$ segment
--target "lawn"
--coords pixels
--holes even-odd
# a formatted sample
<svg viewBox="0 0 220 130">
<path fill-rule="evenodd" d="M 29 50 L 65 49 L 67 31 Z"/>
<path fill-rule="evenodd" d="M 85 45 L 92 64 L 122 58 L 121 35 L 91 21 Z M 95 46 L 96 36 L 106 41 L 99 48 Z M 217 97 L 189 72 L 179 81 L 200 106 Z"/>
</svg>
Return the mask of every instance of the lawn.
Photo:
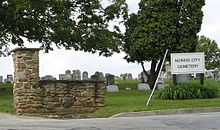
<svg viewBox="0 0 220 130">
<path fill-rule="evenodd" d="M 106 93 L 105 103 L 105 107 L 99 110 L 96 113 L 90 114 L 94 117 L 109 117 L 115 114 L 123 112 L 131 112 L 146 111 L 157 110 L 176 109 L 191 108 L 212 107 L 220 107 L 220 98 L 204 99 L 183 100 L 161 100 L 157 98 L 158 89 L 155 93 L 152 100 L 151 101 L 149 107 L 146 107 L 145 105 L 151 92 L 152 91 L 138 91 L 137 89 L 137 85 L 138 81 L 118 81 L 118 84 L 120 91 L 119 93 Z M 210 79 L 205 81 L 206 84 L 210 86 L 216 86 L 220 88 L 220 82 L 216 82 L 212 79 Z M 126 91 L 125 88 L 129 87 L 133 90 Z M 197 80 L 193 80 L 190 82 L 199 83 L 199 81 Z M 170 84 L 173 83 L 169 81 L 165 82 Z"/>
<path fill-rule="evenodd" d="M 212 107 L 220 107 L 220 98 L 205 99 L 183 100 L 162 100 L 158 99 L 156 95 L 158 92 L 157 90 L 149 106 L 150 107 L 145 107 L 146 102 L 151 92 L 152 91 L 138 91 L 137 88 L 137 84 L 140 82 L 135 80 L 131 81 L 121 81 L 119 80 L 117 84 L 119 87 L 120 92 L 116 93 L 106 93 L 105 103 L 105 107 L 101 108 L 101 109 L 94 113 L 90 114 L 90 116 L 95 117 L 109 117 L 115 114 L 123 112 L 129 112 L 148 111 L 155 110 L 176 109 L 191 108 Z M 13 105 L 12 94 L 12 85 L 3 86 L 1 85 L 0 84 L 0 88 L 4 87 L 8 90 L 3 92 L 0 91 L 0 112 L 13 112 L 13 108 L 12 103 Z M 216 82 L 212 79 L 208 80 L 206 80 L 205 83 L 210 86 L 216 86 L 220 88 L 220 82 Z M 194 80 L 190 82 L 199 82 L 200 81 Z M 132 89 L 130 90 L 125 90 L 125 88 L 129 88 L 128 87 Z M 171 83 L 169 80 L 167 83 Z"/>
<path fill-rule="evenodd" d="M 7 112 L 12 113 L 14 112 L 13 107 L 13 99 L 12 88 L 12 84 L 0 84 L 0 112 Z"/>
</svg>

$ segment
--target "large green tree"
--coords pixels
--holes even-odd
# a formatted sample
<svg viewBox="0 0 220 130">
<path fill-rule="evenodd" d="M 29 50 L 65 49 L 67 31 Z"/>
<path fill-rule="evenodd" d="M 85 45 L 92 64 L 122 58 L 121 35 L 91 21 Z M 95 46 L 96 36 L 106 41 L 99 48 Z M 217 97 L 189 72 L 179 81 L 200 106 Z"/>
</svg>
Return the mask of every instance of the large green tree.
<svg viewBox="0 0 220 130">
<path fill-rule="evenodd" d="M 220 68 L 220 50 L 216 41 L 215 40 L 211 40 L 211 39 L 204 36 L 200 36 L 198 42 L 196 49 L 196 51 L 200 52 L 204 52 L 205 54 L 205 65 L 206 69 L 211 69 Z"/>
<path fill-rule="evenodd" d="M 100 55 L 108 56 L 115 52 L 119 52 L 118 45 L 122 43 L 121 37 L 121 33 L 116 25 L 110 32 L 109 27 L 109 22 L 115 19 L 125 18 L 127 14 L 127 5 L 125 4 L 125 0 L 58 0 L 0 0 L 0 49 L 1 53 L 5 51 L 10 43 L 12 43 L 20 46 L 24 46 L 24 39 L 26 39 L 30 42 L 34 42 L 38 41 L 42 45 L 41 47 L 47 51 L 52 49 L 51 45 L 54 44 L 58 47 L 65 47 L 66 49 L 70 49 L 81 50 L 94 53 L 98 51 Z M 103 7 L 101 2 L 108 2 L 108 6 Z"/>
<path fill-rule="evenodd" d="M 129 62 L 137 62 L 141 64 L 144 72 L 148 78 L 148 83 L 151 89 L 152 89 L 155 82 L 161 66 L 163 57 L 166 49 L 169 49 L 169 52 L 190 52 L 195 51 L 196 47 L 197 39 L 197 34 L 200 30 L 203 16 L 202 8 L 205 4 L 205 0 L 141 0 L 139 4 L 139 10 L 137 14 L 131 14 L 129 18 L 126 22 L 125 42 L 123 46 L 124 50 L 126 54 L 125 59 Z M 150 75 L 146 71 L 144 65 L 147 62 L 151 62 Z"/>
</svg>

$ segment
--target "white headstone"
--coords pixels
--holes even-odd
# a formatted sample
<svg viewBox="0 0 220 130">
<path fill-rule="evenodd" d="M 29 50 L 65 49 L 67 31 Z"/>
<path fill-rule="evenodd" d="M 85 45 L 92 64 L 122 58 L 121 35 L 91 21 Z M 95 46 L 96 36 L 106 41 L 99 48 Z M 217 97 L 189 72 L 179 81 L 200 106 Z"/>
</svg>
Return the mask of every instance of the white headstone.
<svg viewBox="0 0 220 130">
<path fill-rule="evenodd" d="M 66 70 L 65 73 L 66 74 L 71 74 L 71 71 L 70 70 Z"/>
<path fill-rule="evenodd" d="M 92 75 L 91 78 L 92 80 L 99 81 L 105 81 L 105 80 L 104 76 L 102 72 L 97 72 L 99 71 L 95 72 L 95 75 Z"/>
<path fill-rule="evenodd" d="M 109 74 L 109 73 L 105 75 L 107 85 L 115 85 L 115 76 L 111 74 Z"/>
<path fill-rule="evenodd" d="M 118 86 L 116 85 L 109 85 L 106 87 L 107 91 L 108 92 L 119 92 Z"/>
<path fill-rule="evenodd" d="M 128 80 L 132 80 L 132 75 L 133 74 L 129 73 L 127 79 Z"/>
<path fill-rule="evenodd" d="M 56 78 L 50 75 L 45 75 L 47 76 L 41 77 L 41 80 L 56 80 Z"/>
<path fill-rule="evenodd" d="M 67 78 L 66 79 L 66 74 L 59 74 L 59 80 L 66 80 Z"/>
<path fill-rule="evenodd" d="M 142 83 L 146 83 L 148 81 L 148 77 L 147 76 L 144 72 L 140 72 L 142 73 L 138 75 L 138 79 L 141 80 Z M 148 71 L 147 73 L 149 74 L 151 72 Z"/>
<path fill-rule="evenodd" d="M 190 74 L 177 74 L 177 83 L 188 83 L 190 79 Z"/>
<path fill-rule="evenodd" d="M 9 83 L 13 83 L 13 75 L 7 75 L 7 82 Z"/>
<path fill-rule="evenodd" d="M 220 81 L 220 69 L 216 69 L 214 73 L 214 76 L 216 81 Z"/>
<path fill-rule="evenodd" d="M 72 79 L 75 80 L 81 80 L 81 71 L 79 70 L 73 70 L 72 73 L 73 71 L 72 75 Z"/>
<path fill-rule="evenodd" d="M 86 71 L 85 70 L 82 74 L 82 79 L 84 80 L 88 80 L 89 79 L 88 76 L 88 72 Z"/>
<path fill-rule="evenodd" d="M 150 90 L 150 89 L 149 85 L 145 83 L 140 83 L 142 84 L 138 84 L 138 90 Z"/>
<path fill-rule="evenodd" d="M 72 80 L 72 74 L 70 73 L 71 74 L 66 74 L 65 76 L 67 81 L 68 80 Z"/>
</svg>

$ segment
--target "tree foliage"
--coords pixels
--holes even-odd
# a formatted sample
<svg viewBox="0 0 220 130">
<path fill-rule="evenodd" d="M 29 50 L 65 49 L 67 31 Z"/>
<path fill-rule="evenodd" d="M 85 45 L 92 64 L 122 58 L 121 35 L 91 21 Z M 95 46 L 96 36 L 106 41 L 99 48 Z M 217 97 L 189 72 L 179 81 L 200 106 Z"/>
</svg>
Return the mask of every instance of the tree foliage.
<svg viewBox="0 0 220 130">
<path fill-rule="evenodd" d="M 145 73 L 148 77 L 148 83 L 152 89 L 159 71 L 159 69 L 162 63 L 162 59 L 164 55 L 166 49 L 169 49 L 169 52 L 191 52 L 196 50 L 197 34 L 200 30 L 202 21 L 203 13 L 201 9 L 205 2 L 204 0 L 149 0 L 142 0 L 139 4 L 139 10 L 137 14 L 131 14 L 129 18 L 126 22 L 125 44 L 123 46 L 124 50 L 126 53 L 125 59 L 129 62 L 136 62 L 141 63 L 143 69 Z M 150 74 L 147 74 L 144 65 L 144 61 L 150 61 L 151 65 Z"/>
<path fill-rule="evenodd" d="M 94 53 L 99 51 L 100 55 L 104 55 L 107 56 L 119 51 L 118 46 L 122 42 L 121 38 L 121 34 L 117 26 L 111 32 L 108 28 L 109 22 L 115 19 L 124 18 L 127 16 L 127 5 L 125 4 L 125 0 L 107 0 L 103 2 L 110 2 L 109 6 L 105 7 L 101 5 L 102 0 L 0 0 L 0 50 L 4 51 L 3 49 L 8 47 L 8 43 L 12 43 L 21 46 L 25 45 L 23 39 L 26 38 L 29 42 L 33 42 L 38 41 L 42 45 L 41 47 L 47 51 L 52 49 L 51 45 L 54 44 L 58 47 L 62 46 L 69 49 L 81 50 Z"/>
<path fill-rule="evenodd" d="M 204 36 L 200 36 L 198 42 L 198 44 L 196 50 L 199 52 L 204 52 L 205 54 L 205 65 L 206 69 L 211 69 L 220 68 L 220 50 L 216 41 L 214 40 L 212 40 Z"/>
</svg>

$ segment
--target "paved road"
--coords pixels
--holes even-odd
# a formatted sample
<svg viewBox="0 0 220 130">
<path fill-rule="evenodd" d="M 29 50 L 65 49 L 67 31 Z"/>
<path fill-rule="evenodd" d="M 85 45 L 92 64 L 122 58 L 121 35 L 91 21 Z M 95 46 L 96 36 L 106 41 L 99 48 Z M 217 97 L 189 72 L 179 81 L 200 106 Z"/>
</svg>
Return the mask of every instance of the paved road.
<svg viewBox="0 0 220 130">
<path fill-rule="evenodd" d="M 65 120 L 45 119 L 33 117 L 14 116 L 2 113 L 0 113 L 0 130 L 57 130 L 112 130 L 160 130 L 158 129 L 165 130 L 203 130 L 215 130 L 220 129 L 220 112 L 216 112 L 214 113 L 209 113 L 191 114 L 169 115 L 152 116 L 136 117 L 109 118 L 99 119 L 75 119 Z"/>
</svg>

